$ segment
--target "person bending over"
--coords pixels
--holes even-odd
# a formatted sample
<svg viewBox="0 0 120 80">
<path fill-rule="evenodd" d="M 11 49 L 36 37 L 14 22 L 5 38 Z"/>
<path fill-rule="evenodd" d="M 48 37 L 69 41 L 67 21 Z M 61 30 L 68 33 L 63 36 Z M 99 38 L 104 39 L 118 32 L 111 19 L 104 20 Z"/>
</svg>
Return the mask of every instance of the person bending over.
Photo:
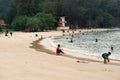
<svg viewBox="0 0 120 80">
<path fill-rule="evenodd" d="M 103 53 L 102 56 L 104 59 L 104 64 L 108 64 L 106 63 L 110 62 L 109 56 L 111 55 L 111 52 L 107 52 L 109 53 Z"/>
</svg>

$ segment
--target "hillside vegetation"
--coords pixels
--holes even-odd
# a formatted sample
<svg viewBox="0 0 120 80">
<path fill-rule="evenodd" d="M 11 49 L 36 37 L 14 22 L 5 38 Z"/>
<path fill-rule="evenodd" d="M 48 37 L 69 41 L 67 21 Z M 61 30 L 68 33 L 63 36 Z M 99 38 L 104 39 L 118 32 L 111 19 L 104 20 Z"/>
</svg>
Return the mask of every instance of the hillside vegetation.
<svg viewBox="0 0 120 80">
<path fill-rule="evenodd" d="M 5 20 L 10 26 L 10 27 L 15 29 L 18 30 L 32 29 L 32 30 L 36 29 L 37 30 L 56 29 L 58 20 L 60 16 L 65 16 L 67 21 L 67 24 L 65 24 L 71 27 L 69 28 L 109 28 L 120 27 L 120 0 L 0 0 L 0 12 L 1 18 L 5 19 Z M 30 23 L 31 21 L 32 23 L 32 24 Z M 34 25 L 36 26 L 33 26 Z"/>
</svg>

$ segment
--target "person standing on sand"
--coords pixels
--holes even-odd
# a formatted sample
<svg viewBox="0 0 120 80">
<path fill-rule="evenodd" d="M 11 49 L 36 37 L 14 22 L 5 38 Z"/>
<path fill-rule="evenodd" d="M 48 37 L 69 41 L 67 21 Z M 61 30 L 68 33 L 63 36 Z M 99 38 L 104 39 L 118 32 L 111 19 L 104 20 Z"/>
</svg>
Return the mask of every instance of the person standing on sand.
<svg viewBox="0 0 120 80">
<path fill-rule="evenodd" d="M 10 31 L 6 30 L 5 32 L 5 36 L 8 36 L 8 32 Z"/>
<path fill-rule="evenodd" d="M 38 37 L 38 34 L 35 34 L 36 37 Z"/>
<path fill-rule="evenodd" d="M 13 33 L 11 30 L 10 33 L 11 37 Z"/>
<path fill-rule="evenodd" d="M 40 40 L 44 39 L 43 38 L 42 34 L 41 37 L 38 39 Z"/>
<path fill-rule="evenodd" d="M 56 49 L 56 55 L 60 55 L 61 52 L 63 54 L 64 53 L 60 47 L 60 45 L 59 43 Z"/>
<path fill-rule="evenodd" d="M 108 57 L 111 55 L 111 52 L 107 52 L 109 53 L 103 53 L 102 56 L 104 59 L 104 64 L 106 64 L 111 61 L 110 60 Z"/>
</svg>

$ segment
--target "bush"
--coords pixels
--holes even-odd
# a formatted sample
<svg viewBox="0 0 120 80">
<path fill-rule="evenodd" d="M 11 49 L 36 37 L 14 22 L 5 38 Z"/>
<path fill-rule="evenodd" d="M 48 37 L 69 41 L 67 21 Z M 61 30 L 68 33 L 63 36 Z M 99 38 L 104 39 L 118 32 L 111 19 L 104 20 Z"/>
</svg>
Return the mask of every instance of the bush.
<svg viewBox="0 0 120 80">
<path fill-rule="evenodd" d="M 29 29 L 34 32 L 38 31 L 39 29 L 39 20 L 35 17 L 32 17 L 28 18 L 26 25 L 28 29 Z"/>
<path fill-rule="evenodd" d="M 49 30 L 54 28 L 54 25 L 56 21 L 54 16 L 51 14 L 43 13 L 39 13 L 34 16 L 38 19 L 40 23 L 39 22 L 40 28 L 42 31 L 45 30 Z"/>
<path fill-rule="evenodd" d="M 2 30 L 2 26 L 0 26 L 0 33 Z"/>
<path fill-rule="evenodd" d="M 28 18 L 27 16 L 16 16 L 14 20 L 12 22 L 11 27 L 16 30 L 18 31 L 22 30 L 21 31 L 26 29 L 27 28 L 26 25 Z"/>
</svg>

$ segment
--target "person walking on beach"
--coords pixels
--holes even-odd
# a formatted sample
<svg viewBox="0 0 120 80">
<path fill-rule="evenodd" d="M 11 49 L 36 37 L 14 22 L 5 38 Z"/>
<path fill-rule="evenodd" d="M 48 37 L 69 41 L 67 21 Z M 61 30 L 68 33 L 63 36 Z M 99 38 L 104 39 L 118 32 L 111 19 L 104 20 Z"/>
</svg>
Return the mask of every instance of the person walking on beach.
<svg viewBox="0 0 120 80">
<path fill-rule="evenodd" d="M 56 49 L 56 55 L 60 55 L 61 52 L 63 54 L 64 53 L 60 47 L 60 45 L 59 43 Z"/>
<path fill-rule="evenodd" d="M 35 34 L 36 37 L 38 37 L 38 34 Z"/>
<path fill-rule="evenodd" d="M 10 31 L 6 30 L 5 32 L 5 36 L 8 36 L 8 32 Z"/>
<path fill-rule="evenodd" d="M 13 33 L 12 32 L 11 30 L 10 33 L 11 37 Z"/>
<path fill-rule="evenodd" d="M 111 55 L 111 52 L 107 52 L 109 53 L 103 53 L 102 56 L 104 59 L 104 64 L 106 64 L 111 61 L 110 60 L 108 57 Z"/>
<path fill-rule="evenodd" d="M 43 38 L 42 34 L 41 37 L 38 39 L 40 40 L 44 39 Z"/>
</svg>

